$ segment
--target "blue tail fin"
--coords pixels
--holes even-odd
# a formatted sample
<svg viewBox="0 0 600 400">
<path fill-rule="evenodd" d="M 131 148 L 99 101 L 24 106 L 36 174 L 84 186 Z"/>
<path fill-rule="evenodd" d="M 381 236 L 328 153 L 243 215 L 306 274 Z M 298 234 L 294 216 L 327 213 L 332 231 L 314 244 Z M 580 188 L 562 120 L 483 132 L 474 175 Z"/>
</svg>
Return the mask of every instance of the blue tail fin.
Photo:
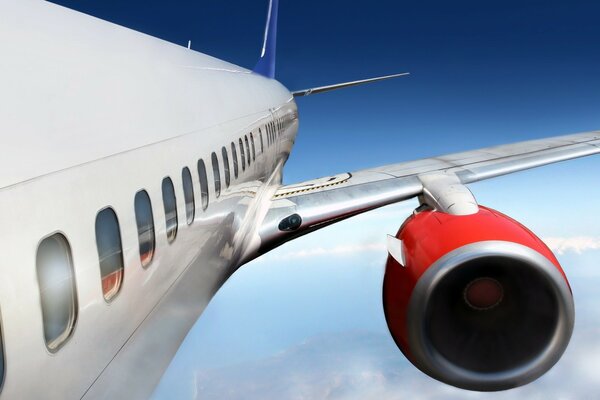
<svg viewBox="0 0 600 400">
<path fill-rule="evenodd" d="M 264 39 L 261 56 L 253 71 L 266 77 L 273 79 L 275 75 L 276 44 L 277 34 L 278 4 L 280 0 L 270 0 L 269 7 L 268 16 L 265 31 Z"/>
</svg>

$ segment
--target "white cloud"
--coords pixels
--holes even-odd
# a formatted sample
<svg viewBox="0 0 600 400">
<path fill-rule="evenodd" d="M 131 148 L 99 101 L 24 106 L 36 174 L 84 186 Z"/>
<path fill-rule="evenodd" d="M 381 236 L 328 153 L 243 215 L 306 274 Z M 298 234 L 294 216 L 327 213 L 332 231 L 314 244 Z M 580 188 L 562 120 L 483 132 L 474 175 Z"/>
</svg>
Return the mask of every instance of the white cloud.
<svg viewBox="0 0 600 400">
<path fill-rule="evenodd" d="M 382 240 L 377 242 L 362 243 L 358 242 L 331 246 L 319 246 L 303 248 L 289 251 L 279 251 L 268 257 L 272 260 L 305 258 L 328 256 L 344 257 L 371 252 L 387 252 L 384 235 L 382 235 Z M 554 237 L 544 238 L 543 240 L 551 250 L 557 254 L 562 255 L 569 252 L 573 252 L 580 254 L 587 251 L 600 249 L 600 237 L 576 236 L 578 237 Z"/>
<path fill-rule="evenodd" d="M 570 347 L 557 365 L 537 381 L 515 389 L 492 393 L 483 393 L 466 391 L 437 382 L 419 371 L 406 360 L 385 333 L 338 332 L 314 337 L 279 354 L 245 364 L 241 364 L 221 369 L 207 370 L 197 373 L 200 385 L 198 398 L 260 399 L 265 398 L 290 399 L 314 399 L 345 400 L 372 399 L 457 400 L 461 399 L 514 400 L 526 398 L 534 400 L 595 398 L 600 388 L 597 367 L 600 356 L 600 344 L 596 331 L 579 331 Z"/>
<path fill-rule="evenodd" d="M 600 237 L 578 236 L 574 237 L 568 237 L 564 238 L 558 237 L 552 237 L 544 238 L 543 240 L 551 250 L 560 255 L 570 251 L 579 254 L 585 251 L 600 249 Z"/>
</svg>

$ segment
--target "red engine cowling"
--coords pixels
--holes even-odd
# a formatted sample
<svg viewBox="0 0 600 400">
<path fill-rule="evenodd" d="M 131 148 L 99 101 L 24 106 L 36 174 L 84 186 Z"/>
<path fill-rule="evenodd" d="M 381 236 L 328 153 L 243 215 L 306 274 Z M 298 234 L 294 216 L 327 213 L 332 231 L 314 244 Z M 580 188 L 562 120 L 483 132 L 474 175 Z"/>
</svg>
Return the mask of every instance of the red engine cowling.
<svg viewBox="0 0 600 400">
<path fill-rule="evenodd" d="M 508 389 L 531 382 L 543 374 L 557 362 L 568 345 L 574 325 L 574 308 L 572 294 L 566 278 L 558 262 L 546 245 L 529 230 L 511 218 L 488 208 L 480 207 L 477 214 L 458 216 L 429 210 L 416 213 L 406 220 L 395 237 L 402 241 L 404 266 L 389 255 L 387 263 L 383 288 L 383 302 L 388 327 L 399 348 L 414 365 L 432 377 L 446 383 L 469 390 L 492 391 Z"/>
</svg>

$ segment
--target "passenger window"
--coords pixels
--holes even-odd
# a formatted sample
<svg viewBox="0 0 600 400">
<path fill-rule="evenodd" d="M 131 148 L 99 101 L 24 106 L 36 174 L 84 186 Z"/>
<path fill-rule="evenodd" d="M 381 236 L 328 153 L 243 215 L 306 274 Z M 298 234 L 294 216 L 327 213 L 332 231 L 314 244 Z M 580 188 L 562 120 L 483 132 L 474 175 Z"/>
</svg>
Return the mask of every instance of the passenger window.
<svg viewBox="0 0 600 400">
<path fill-rule="evenodd" d="M 262 131 L 259 127 L 259 133 L 261 149 L 261 154 L 265 153 L 264 152 L 264 144 Z"/>
<path fill-rule="evenodd" d="M 193 223 L 195 214 L 195 199 L 194 194 L 193 183 L 190 170 L 185 166 L 182 171 L 182 180 L 184 196 L 186 212 L 186 221 L 189 226 Z"/>
<path fill-rule="evenodd" d="M 230 172 L 229 159 L 226 147 L 224 145 L 222 148 L 222 154 L 224 167 L 224 171 L 226 187 L 230 187 Z"/>
<path fill-rule="evenodd" d="M 40 295 L 45 343 L 50 352 L 56 352 L 66 341 L 72 333 L 77 317 L 77 303 L 74 272 L 72 262 L 71 250 L 67 240 L 62 234 L 58 233 L 43 240 L 38 247 L 36 259 L 37 276 Z"/>
<path fill-rule="evenodd" d="M 253 135 L 251 131 L 250 135 L 250 139 L 252 152 L 252 161 L 255 161 L 255 156 L 256 154 L 255 149 L 255 145 Z"/>
<path fill-rule="evenodd" d="M 248 137 L 246 134 L 244 138 L 245 141 L 247 157 L 247 162 L 249 167 L 251 163 L 251 157 L 249 144 Z"/>
<path fill-rule="evenodd" d="M 242 167 L 242 171 L 245 171 L 245 154 L 243 146 L 242 140 L 240 137 L 239 142 L 240 156 Z"/>
<path fill-rule="evenodd" d="M 221 188 L 220 170 L 217 156 L 215 152 L 213 152 L 211 156 L 213 174 L 214 180 L 216 197 L 218 198 L 220 196 Z"/>
<path fill-rule="evenodd" d="M 155 249 L 155 232 L 151 201 L 148 194 L 144 189 L 136 193 L 134 201 L 135 214 L 138 234 L 139 250 L 141 263 L 144 268 L 148 266 L 152 260 Z"/>
<path fill-rule="evenodd" d="M 5 373 L 5 366 L 4 349 L 4 345 L 3 341 L 1 321 L 0 322 L 0 391 L 1 391 L 4 379 Z"/>
<path fill-rule="evenodd" d="M 175 192 L 172 180 L 168 176 L 162 180 L 162 193 L 165 216 L 166 228 L 166 233 L 169 244 L 174 241 L 176 237 L 178 228 L 178 223 L 177 208 Z"/>
<path fill-rule="evenodd" d="M 206 169 L 204 161 L 200 159 L 197 164 L 197 166 L 201 191 L 201 199 L 202 209 L 205 210 L 207 209 L 209 202 L 208 182 L 207 177 Z"/>
<path fill-rule="evenodd" d="M 270 128 L 269 124 L 266 124 L 267 135 L 268 139 L 268 145 L 271 146 L 272 142 L 272 137 Z"/>
<path fill-rule="evenodd" d="M 234 175 L 237 180 L 238 177 L 238 159 L 236 147 L 234 143 L 232 141 L 231 146 L 232 155 L 233 159 Z"/>
<path fill-rule="evenodd" d="M 99 212 L 96 218 L 95 229 L 97 246 L 101 276 L 101 280 L 103 295 L 106 301 L 112 300 L 120 290 L 123 278 L 124 267 L 121 238 L 117 216 L 112 208 L 106 208 Z"/>
</svg>

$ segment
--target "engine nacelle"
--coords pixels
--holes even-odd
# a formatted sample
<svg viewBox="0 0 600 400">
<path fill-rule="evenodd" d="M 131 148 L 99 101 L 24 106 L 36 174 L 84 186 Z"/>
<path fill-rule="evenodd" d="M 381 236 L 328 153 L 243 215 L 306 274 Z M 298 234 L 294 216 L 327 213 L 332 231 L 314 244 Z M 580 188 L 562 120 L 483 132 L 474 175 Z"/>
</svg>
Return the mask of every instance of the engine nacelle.
<svg viewBox="0 0 600 400">
<path fill-rule="evenodd" d="M 412 363 L 431 377 L 460 388 L 482 391 L 494 391 L 512 388 L 531 382 L 549 370 L 559 359 L 568 345 L 574 325 L 574 304 L 569 284 L 557 260 L 545 244 L 529 230 L 514 220 L 496 211 L 481 206 L 476 214 L 457 216 L 429 210 L 416 213 L 407 219 L 395 237 L 402 241 L 403 266 L 393 256 L 388 257 L 383 288 L 383 303 L 389 329 L 398 346 Z"/>
</svg>

